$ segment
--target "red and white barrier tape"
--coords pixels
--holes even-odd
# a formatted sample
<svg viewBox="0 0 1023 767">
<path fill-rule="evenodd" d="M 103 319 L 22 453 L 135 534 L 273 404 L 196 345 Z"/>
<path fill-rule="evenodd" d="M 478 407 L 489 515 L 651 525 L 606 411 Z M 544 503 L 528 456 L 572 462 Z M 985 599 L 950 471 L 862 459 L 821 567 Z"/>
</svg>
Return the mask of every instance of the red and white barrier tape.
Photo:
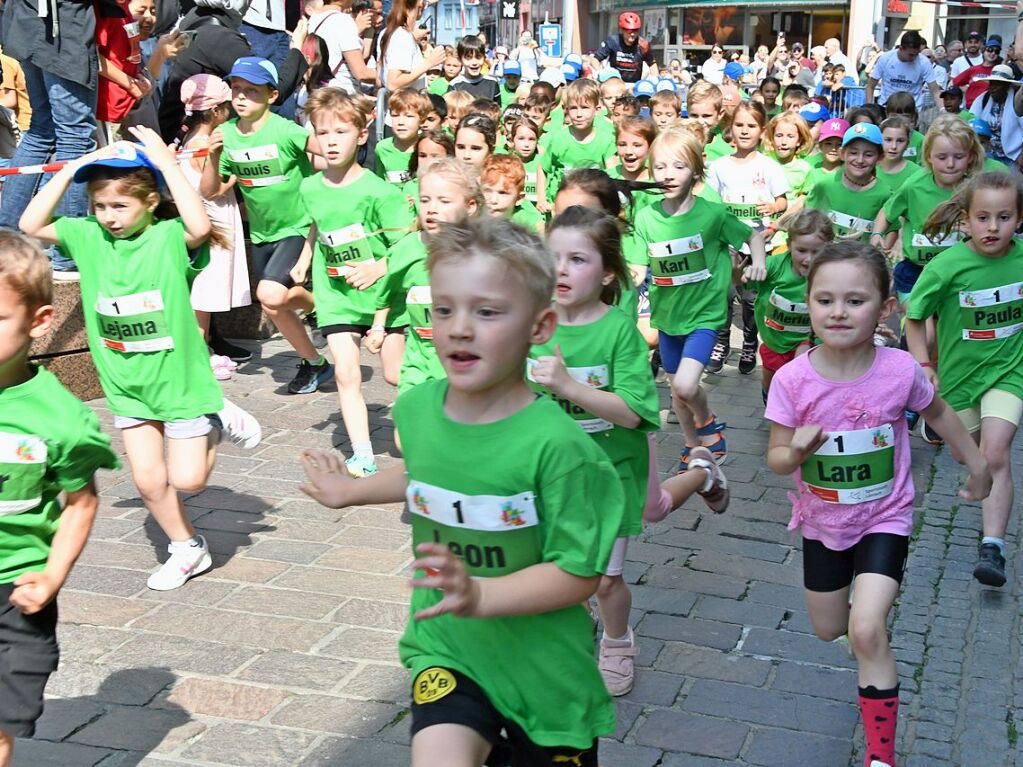
<svg viewBox="0 0 1023 767">
<path fill-rule="evenodd" d="M 0 168 L 0 177 L 19 175 L 32 175 L 56 172 L 62 169 L 70 161 L 61 161 L 40 165 L 16 167 L 14 168 Z M 182 150 L 175 155 L 178 159 L 204 157 L 208 155 L 208 149 Z"/>
</svg>

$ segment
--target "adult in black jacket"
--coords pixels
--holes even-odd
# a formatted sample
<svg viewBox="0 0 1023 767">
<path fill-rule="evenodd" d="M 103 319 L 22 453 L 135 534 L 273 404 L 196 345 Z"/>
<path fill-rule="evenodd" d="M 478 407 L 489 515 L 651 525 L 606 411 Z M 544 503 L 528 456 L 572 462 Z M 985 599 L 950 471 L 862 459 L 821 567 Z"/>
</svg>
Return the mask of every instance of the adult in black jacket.
<svg viewBox="0 0 1023 767">
<path fill-rule="evenodd" d="M 658 77 L 658 69 L 648 41 L 638 35 L 642 24 L 640 18 L 635 12 L 627 11 L 619 15 L 619 33 L 611 36 L 601 44 L 594 56 L 598 61 L 608 60 L 612 68 L 617 69 L 623 81 L 633 84 L 643 78 L 644 63 L 650 70 L 650 78 Z"/>
<path fill-rule="evenodd" d="M 180 85 L 190 76 L 203 73 L 226 77 L 237 58 L 252 55 L 250 45 L 244 36 L 238 31 L 246 3 L 238 0 L 199 0 L 198 5 L 184 16 L 179 29 L 197 32 L 191 43 L 174 61 L 160 107 L 159 120 L 162 137 L 170 143 L 179 133 L 184 117 L 184 110 L 180 100 Z M 299 85 L 307 67 L 304 56 L 293 46 L 279 70 L 279 95 L 276 104 L 282 104 Z"/>
</svg>

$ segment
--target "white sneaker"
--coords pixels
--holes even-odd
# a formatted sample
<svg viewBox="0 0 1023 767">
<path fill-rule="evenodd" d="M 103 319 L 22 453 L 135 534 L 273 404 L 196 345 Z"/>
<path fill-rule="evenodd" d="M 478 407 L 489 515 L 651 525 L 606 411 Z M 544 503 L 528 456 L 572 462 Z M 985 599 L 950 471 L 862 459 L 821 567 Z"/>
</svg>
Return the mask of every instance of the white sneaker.
<svg viewBox="0 0 1023 767">
<path fill-rule="evenodd" d="M 148 578 L 147 583 L 148 588 L 159 591 L 167 591 L 176 589 L 182 586 L 188 579 L 209 569 L 212 565 L 207 543 L 203 536 L 197 534 L 196 538 L 200 545 L 189 545 L 170 543 L 168 547 L 171 556 L 159 569 Z"/>
<path fill-rule="evenodd" d="M 224 407 L 217 415 L 221 421 L 222 435 L 228 438 L 233 443 L 244 449 L 253 449 L 260 443 L 262 436 L 262 430 L 257 420 L 253 416 L 225 398 Z"/>
<path fill-rule="evenodd" d="M 872 760 L 869 767 L 892 767 L 887 763 L 883 762 L 879 760 Z"/>
</svg>

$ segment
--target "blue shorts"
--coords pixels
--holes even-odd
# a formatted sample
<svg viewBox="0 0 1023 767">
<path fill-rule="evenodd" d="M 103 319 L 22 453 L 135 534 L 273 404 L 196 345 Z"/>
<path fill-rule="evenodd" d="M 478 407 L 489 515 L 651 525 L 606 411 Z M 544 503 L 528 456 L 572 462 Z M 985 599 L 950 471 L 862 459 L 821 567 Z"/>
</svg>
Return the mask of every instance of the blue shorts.
<svg viewBox="0 0 1023 767">
<path fill-rule="evenodd" d="M 924 268 L 908 260 L 902 260 L 893 268 L 893 274 L 895 291 L 899 300 L 903 302 L 907 298 Z"/>
<path fill-rule="evenodd" d="M 695 360 L 706 367 L 716 340 L 717 332 L 711 329 L 699 328 L 686 335 L 675 336 L 669 335 L 663 331 L 659 332 L 659 347 L 662 366 L 666 372 L 672 375 L 676 373 L 682 359 L 686 358 Z"/>
</svg>

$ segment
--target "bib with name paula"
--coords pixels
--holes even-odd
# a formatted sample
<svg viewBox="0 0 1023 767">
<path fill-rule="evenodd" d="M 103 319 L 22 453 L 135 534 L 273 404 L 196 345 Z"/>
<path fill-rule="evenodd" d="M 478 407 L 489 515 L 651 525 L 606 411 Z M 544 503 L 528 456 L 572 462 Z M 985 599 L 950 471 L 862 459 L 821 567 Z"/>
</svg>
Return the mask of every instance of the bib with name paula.
<svg viewBox="0 0 1023 767">
<path fill-rule="evenodd" d="M 894 430 L 890 423 L 871 428 L 848 431 L 830 432 L 824 445 L 801 465 L 801 478 L 811 493 L 827 503 L 852 504 L 878 500 L 890 494 L 894 487 Z"/>
<path fill-rule="evenodd" d="M 973 291 L 960 291 L 959 298 L 963 340 L 972 341 L 998 340 L 1012 336 L 1023 330 L 1023 281 L 990 289 Z"/>
</svg>

